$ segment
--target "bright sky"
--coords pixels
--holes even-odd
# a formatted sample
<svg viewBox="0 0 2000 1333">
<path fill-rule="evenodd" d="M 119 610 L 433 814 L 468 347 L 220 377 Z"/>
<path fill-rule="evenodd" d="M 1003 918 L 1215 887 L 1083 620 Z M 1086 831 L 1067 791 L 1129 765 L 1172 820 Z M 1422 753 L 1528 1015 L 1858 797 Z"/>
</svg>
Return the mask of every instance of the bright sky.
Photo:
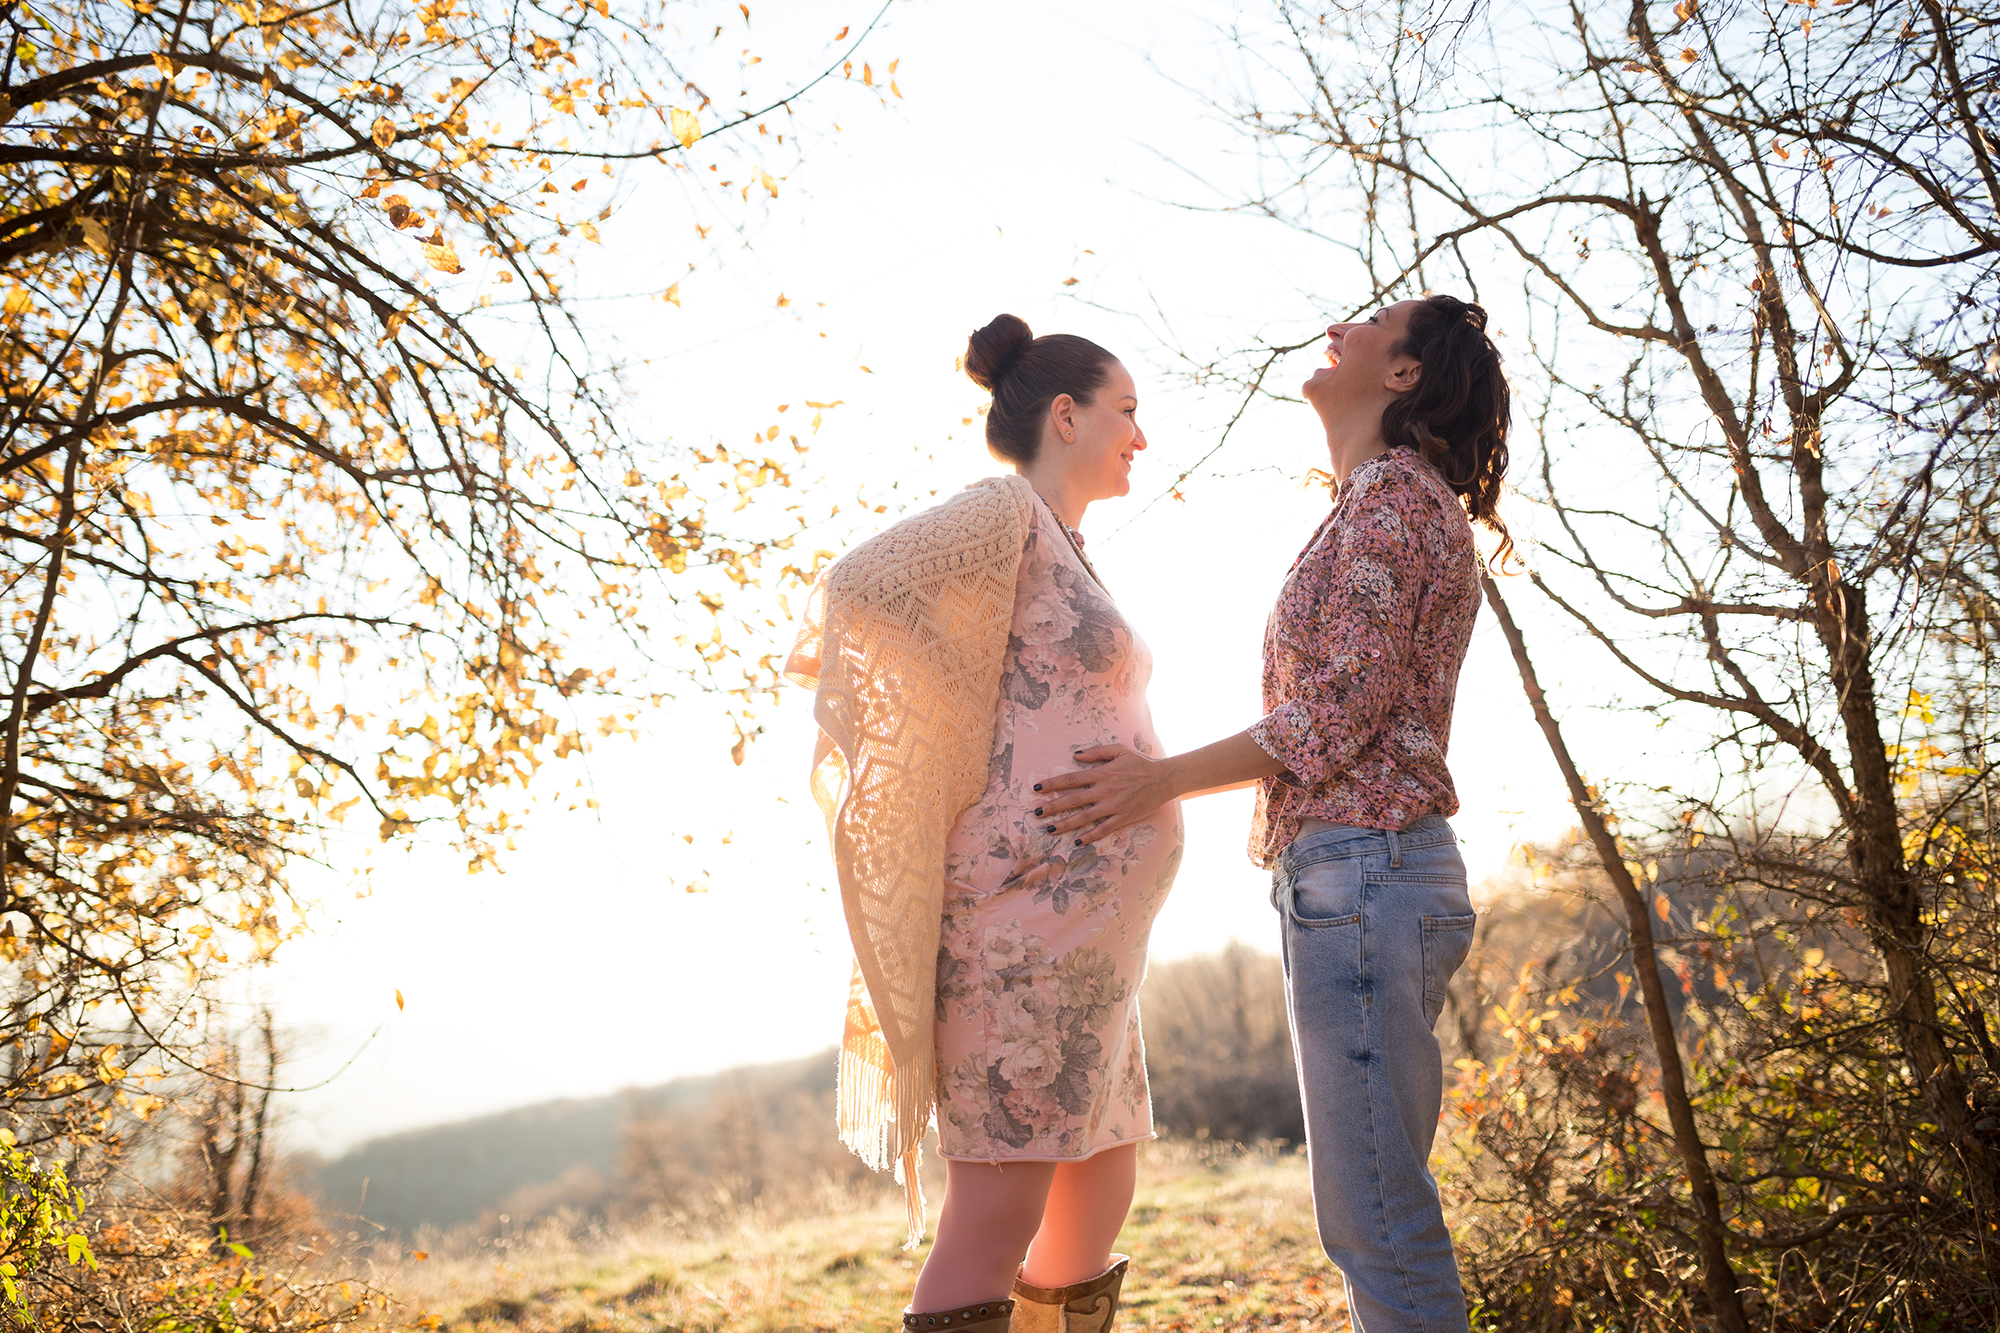
<svg viewBox="0 0 2000 1333">
<path fill-rule="evenodd" d="M 895 482 L 919 500 L 999 470 L 967 426 L 981 395 L 953 366 L 969 331 L 1005 309 L 1045 331 L 1083 332 L 1123 355 L 1139 380 L 1150 447 L 1135 470 L 1133 497 L 1092 507 L 1083 527 L 1094 559 L 1156 656 L 1151 708 L 1167 745 L 1186 749 L 1241 729 L 1256 717 L 1261 626 L 1284 572 L 1326 505 L 1300 478 L 1326 456 L 1309 409 L 1284 403 L 1256 409 L 1185 501 L 1143 506 L 1214 442 L 1234 400 L 1198 394 L 1169 372 L 1163 337 L 1193 349 L 1228 346 L 1254 332 L 1296 342 L 1345 309 L 1322 309 L 1302 291 L 1339 294 L 1346 279 L 1330 249 L 1251 218 L 1175 207 L 1248 169 L 1199 95 L 1234 78 L 1219 5 L 1138 0 L 1018 0 L 1003 6 L 908 0 L 892 9 L 870 56 L 898 59 L 902 99 L 883 111 L 840 94 L 842 132 L 791 175 L 752 251 L 684 281 L 681 309 L 642 299 L 604 306 L 604 337 L 654 356 L 639 412 L 683 444 L 742 438 L 779 402 L 840 399 L 810 456 L 834 497 Z M 644 740 L 603 744 L 589 764 L 600 811 L 539 817 L 499 875 L 465 876 L 458 856 L 425 850 L 381 864 L 362 900 L 344 875 L 308 875 L 301 886 L 323 903 L 320 932 L 286 946 L 268 985 L 298 1038 L 297 1080 L 337 1079 L 291 1100 L 293 1144 L 331 1153 L 379 1132 L 815 1051 L 837 1041 L 849 956 L 818 813 L 805 789 L 811 702 L 800 694 L 764 716 L 769 731 L 734 768 L 719 705 L 694 698 L 653 719 Z M 1457 822 L 1475 879 L 1499 870 L 1517 839 L 1551 836 L 1570 823 L 1561 789 L 1490 617 L 1482 616 L 1462 685 L 1451 756 L 1464 810 Z M 1189 806 L 1189 855 L 1153 938 L 1155 959 L 1275 940 L 1265 878 L 1244 857 L 1249 797 L 1234 793 Z M 633 209 L 607 225 L 601 282 L 632 274 L 654 295 L 685 265 L 681 218 Z M 752 30 L 834 27 L 874 12 L 765 0 Z M 1585 754 L 1616 755 L 1617 723 L 1580 737 Z M 1318 363 L 1306 352 L 1279 370 L 1288 387 Z M 1549 635 L 1548 675 L 1572 666 Z"/>
</svg>

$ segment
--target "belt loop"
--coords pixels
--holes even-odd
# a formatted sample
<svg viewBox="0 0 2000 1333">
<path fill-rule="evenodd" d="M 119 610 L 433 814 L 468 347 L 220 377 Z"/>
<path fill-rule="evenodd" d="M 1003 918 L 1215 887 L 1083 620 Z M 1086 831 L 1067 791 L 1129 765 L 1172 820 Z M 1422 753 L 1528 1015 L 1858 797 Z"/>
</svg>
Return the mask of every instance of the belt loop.
<svg viewBox="0 0 2000 1333">
<path fill-rule="evenodd" d="M 1386 830 L 1390 854 L 1390 863 L 1392 868 L 1401 868 L 1402 862 L 1400 839 L 1398 831 L 1393 829 Z"/>
</svg>

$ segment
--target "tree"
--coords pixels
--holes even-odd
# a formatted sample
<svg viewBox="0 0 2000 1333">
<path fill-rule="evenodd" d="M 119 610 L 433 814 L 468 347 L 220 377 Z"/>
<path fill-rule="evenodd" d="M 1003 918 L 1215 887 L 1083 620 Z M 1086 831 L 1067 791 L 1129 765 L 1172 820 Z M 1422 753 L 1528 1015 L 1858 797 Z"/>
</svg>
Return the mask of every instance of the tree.
<svg viewBox="0 0 2000 1333">
<path fill-rule="evenodd" d="M 1615 870 L 1647 848 L 1680 856 L 1732 905 L 1662 944 L 1745 976 L 1738 1006 L 1699 1034 L 1714 1067 L 1691 1071 L 1706 1133 L 1731 1139 L 1718 1164 L 1736 1245 L 1782 1254 L 1809 1243 L 1841 1244 L 1899 1209 L 1926 1229 L 1891 1265 L 1936 1295 L 1971 1273 L 2000 1286 L 1991 1238 L 2000 1217 L 2000 1069 L 1984 1016 L 1996 1007 L 1991 880 L 1991 532 L 1974 513 L 1993 488 L 2000 273 L 2000 180 L 1992 137 L 1999 10 L 1980 4 L 1571 3 L 1556 11 L 1503 3 L 1464 15 L 1276 0 L 1236 33 L 1255 70 L 1227 112 L 1258 153 L 1258 179 L 1232 206 L 1325 237 L 1360 281 L 1339 307 L 1360 309 L 1437 286 L 1489 302 L 1515 331 L 1513 371 L 1543 448 L 1523 487 L 1547 519 L 1531 583 L 1632 681 L 1669 735 L 1686 737 L 1678 767 L 1628 775 Z M 1766 1102 L 1782 1076 L 1841 1107 L 1843 1153 L 1812 1146 Z M 1257 348 L 1239 361 L 1238 379 L 1256 384 L 1277 351 Z"/>
<path fill-rule="evenodd" d="M 770 207 L 799 148 L 799 100 L 828 80 L 879 100 L 872 67 L 850 60 L 875 23 L 827 28 L 828 55 L 789 83 L 741 47 L 750 7 L 662 0 L 358 5 L 197 0 L 4 0 L 0 155 L 0 552 L 6 601 L 0 735 L 0 950 L 9 966 L 2 1090 L 32 1140 L 98 1132 L 157 1101 L 125 1090 L 139 1054 L 169 1061 L 197 1048 L 190 998 L 223 969 L 266 954 L 297 924 L 285 873 L 363 815 L 385 840 L 434 830 L 489 865 L 519 814 L 518 794 L 541 767 L 623 727 L 676 683 L 748 693 L 775 682 L 774 662 L 744 663 L 723 615 L 725 594 L 773 571 L 792 539 L 754 509 L 732 524 L 714 514 L 791 479 L 788 458 L 665 441 L 624 419 L 620 359 L 596 345 L 576 303 L 577 260 L 638 189 L 675 200 L 691 242 Z M 647 294 L 675 314 L 678 281 Z"/>
</svg>

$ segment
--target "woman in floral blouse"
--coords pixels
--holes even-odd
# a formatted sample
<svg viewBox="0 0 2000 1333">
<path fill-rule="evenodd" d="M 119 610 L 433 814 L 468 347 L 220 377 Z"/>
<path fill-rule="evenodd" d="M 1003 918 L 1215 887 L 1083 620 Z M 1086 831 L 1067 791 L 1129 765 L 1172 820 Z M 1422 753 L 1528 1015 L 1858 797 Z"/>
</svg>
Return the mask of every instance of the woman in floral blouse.
<svg viewBox="0 0 2000 1333">
<path fill-rule="evenodd" d="M 1459 808 L 1446 760 L 1455 691 L 1481 592 L 1471 519 L 1500 536 L 1499 559 L 1512 547 L 1495 510 L 1507 463 L 1509 392 L 1481 307 L 1441 295 L 1401 302 L 1328 331 L 1328 366 L 1308 379 L 1303 394 L 1322 421 L 1337 487 L 1333 508 L 1295 562 L 1265 629 L 1262 718 L 1243 732 L 1199 750 L 1158 760 L 1116 745 L 1078 751 L 1088 769 L 1043 782 L 1044 813 L 1080 847 L 1113 836 L 1176 799 L 1258 783 L 1250 855 L 1273 872 L 1321 1242 L 1346 1277 L 1352 1319 L 1360 1330 L 1466 1330 L 1467 1310 L 1427 1158 L 1442 1104 L 1442 1069 L 1434 1028 L 1449 982 L 1471 946 L 1474 918 L 1449 817 Z"/>
</svg>

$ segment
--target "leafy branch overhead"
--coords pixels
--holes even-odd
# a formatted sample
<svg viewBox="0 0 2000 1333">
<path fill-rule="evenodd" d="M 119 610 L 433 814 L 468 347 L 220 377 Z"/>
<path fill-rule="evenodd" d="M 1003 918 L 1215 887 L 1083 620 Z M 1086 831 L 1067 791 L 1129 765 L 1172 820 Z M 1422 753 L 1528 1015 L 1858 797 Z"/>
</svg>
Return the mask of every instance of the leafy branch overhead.
<svg viewBox="0 0 2000 1333">
<path fill-rule="evenodd" d="M 615 291 L 646 319 L 681 321 L 680 284 L 742 245 L 817 132 L 812 99 L 883 101 L 861 56 L 883 10 L 827 24 L 822 51 L 784 70 L 744 49 L 757 28 L 739 4 L 444 0 L 357 7 L 271 0 L 0 0 L 0 500 L 0 835 L 0 951 L 11 987 L 0 1039 L 13 1047 L 3 1090 L 41 1108 L 36 1135 L 94 1134 L 157 1108 L 132 1071 L 185 1045 L 186 996 L 299 928 L 284 885 L 290 858 L 324 854 L 350 818 L 386 839 L 434 828 L 482 867 L 505 848 L 529 780 L 679 687 L 753 694 L 776 681 L 773 661 L 750 662 L 722 598 L 747 585 L 808 575 L 788 554 L 801 521 L 785 504 L 744 506 L 790 488 L 802 441 L 760 430 L 752 448 L 672 441 L 673 422 L 633 425 L 631 372 L 578 313 L 611 245 L 640 239 L 666 266 L 644 291 Z"/>
</svg>

